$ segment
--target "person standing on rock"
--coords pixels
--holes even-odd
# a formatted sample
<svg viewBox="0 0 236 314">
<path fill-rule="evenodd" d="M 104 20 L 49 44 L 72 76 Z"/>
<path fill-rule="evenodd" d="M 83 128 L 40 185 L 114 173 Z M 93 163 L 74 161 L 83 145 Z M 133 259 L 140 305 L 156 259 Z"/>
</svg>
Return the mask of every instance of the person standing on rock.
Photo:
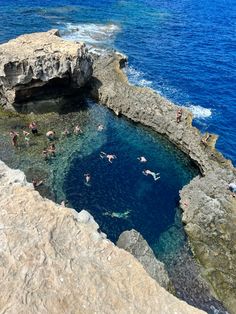
<svg viewBox="0 0 236 314">
<path fill-rule="evenodd" d="M 38 131 L 36 121 L 35 123 L 34 121 L 30 123 L 29 128 L 30 129 L 31 129 L 32 134 L 36 135 L 37 133 L 38 135 Z"/>
<path fill-rule="evenodd" d="M 176 118 L 176 122 L 179 123 L 181 122 L 182 115 L 183 111 L 184 110 L 180 109 L 177 111 Z"/>
</svg>

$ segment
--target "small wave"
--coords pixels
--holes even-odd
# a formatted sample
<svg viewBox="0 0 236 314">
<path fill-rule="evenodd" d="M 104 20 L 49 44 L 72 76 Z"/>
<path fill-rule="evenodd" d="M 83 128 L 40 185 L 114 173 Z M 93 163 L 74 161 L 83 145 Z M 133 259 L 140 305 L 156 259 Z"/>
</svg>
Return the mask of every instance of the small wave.
<svg viewBox="0 0 236 314">
<path fill-rule="evenodd" d="M 144 73 L 135 69 L 133 66 L 129 66 L 127 65 L 124 69 L 124 71 L 128 78 L 130 83 L 134 85 L 136 85 L 144 87 L 151 87 L 152 85 L 152 81 L 151 81 L 144 79 Z"/>
<path fill-rule="evenodd" d="M 117 32 L 121 31 L 120 30 L 119 26 L 114 24 L 102 24 L 88 23 L 78 24 L 66 23 L 63 27 L 62 34 L 63 38 L 70 40 L 76 41 L 80 41 L 84 42 L 88 45 L 93 46 L 91 47 L 103 45 L 105 44 L 109 46 L 113 41 Z"/>
<path fill-rule="evenodd" d="M 187 107 L 193 114 L 194 118 L 198 119 L 202 119 L 209 118 L 212 114 L 212 113 L 211 109 L 202 107 L 203 106 L 197 105 L 188 105 Z"/>
</svg>

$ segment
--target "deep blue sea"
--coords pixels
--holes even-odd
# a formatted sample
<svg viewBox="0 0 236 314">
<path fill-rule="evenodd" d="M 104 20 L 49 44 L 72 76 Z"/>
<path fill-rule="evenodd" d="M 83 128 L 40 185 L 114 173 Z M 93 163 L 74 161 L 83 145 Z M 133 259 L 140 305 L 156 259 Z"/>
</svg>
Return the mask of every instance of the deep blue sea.
<svg viewBox="0 0 236 314">
<path fill-rule="evenodd" d="M 192 0 L 138 1 L 131 0 L 109 1 L 35 0 L 0 0 L 0 42 L 4 42 L 21 34 L 58 28 L 66 40 L 84 40 L 91 50 L 99 53 L 104 49 L 116 49 L 126 54 L 130 59 L 125 69 L 130 81 L 134 84 L 152 88 L 179 105 L 188 107 L 194 114 L 194 123 L 202 132 L 209 131 L 220 135 L 217 146 L 222 153 L 236 164 L 235 146 L 236 142 L 236 100 L 235 96 L 236 86 L 236 41 L 235 37 L 236 5 L 235 0 Z M 159 258 L 165 262 L 179 296 L 189 302 L 206 310 L 210 313 L 224 313 L 219 304 L 209 296 L 203 288 L 187 245 L 178 209 L 179 191 L 198 172 L 186 157 L 166 141 L 146 128 L 133 124 L 125 119 L 118 119 L 103 107 L 89 104 L 88 109 L 90 125 L 84 127 L 84 133 L 77 142 L 72 136 L 68 141 L 68 149 L 77 144 L 79 148 L 74 154 L 65 172 L 55 171 L 55 192 L 59 203 L 65 195 L 70 205 L 79 210 L 86 208 L 92 213 L 103 231 L 115 242 L 122 230 L 134 228 L 141 232 Z M 117 159 L 111 164 L 99 157 L 100 151 L 117 154 Z M 155 182 L 151 177 L 145 177 L 141 172 L 146 168 L 160 173 L 161 179 Z M 137 161 L 139 155 L 145 155 L 149 162 L 144 166 Z M 105 125 L 105 130 L 99 134 L 96 130 L 96 125 L 101 122 Z M 90 185 L 85 184 L 84 175 L 88 171 L 91 175 Z M 60 155 L 54 160 L 54 168 L 59 168 Z"/>
<path fill-rule="evenodd" d="M 235 113 L 236 103 L 236 0 L 164 0 L 102 0 L 98 1 L 90 0 L 85 1 L 79 0 L 0 0 L 1 17 L 0 22 L 0 43 L 23 33 L 47 30 L 53 27 L 63 30 L 67 36 L 73 39 L 83 39 L 98 44 L 110 45 L 123 52 L 129 56 L 129 74 L 131 81 L 137 84 L 150 86 L 174 102 L 189 107 L 193 112 L 196 118 L 195 123 L 203 132 L 208 131 L 216 133 L 220 135 L 217 146 L 222 153 L 236 164 L 236 117 Z M 77 29 L 82 29 L 82 36 L 78 34 Z M 110 23 L 110 29 L 102 27 Z"/>
</svg>

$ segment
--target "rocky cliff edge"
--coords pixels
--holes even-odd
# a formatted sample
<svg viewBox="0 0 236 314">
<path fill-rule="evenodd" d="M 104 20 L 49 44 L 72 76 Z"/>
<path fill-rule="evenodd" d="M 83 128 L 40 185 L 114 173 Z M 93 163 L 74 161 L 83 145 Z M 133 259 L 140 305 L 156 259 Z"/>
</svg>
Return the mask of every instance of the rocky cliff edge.
<svg viewBox="0 0 236 314">
<path fill-rule="evenodd" d="M 26 180 L 24 174 L 19 170 L 13 170 L 7 167 L 4 163 L 0 161 L 0 239 L 1 243 L 0 252 L 0 280 L 1 284 L 0 305 L 0 312 L 6 314 L 25 313 L 84 313 L 120 313 L 157 313 L 164 314 L 174 313 L 184 314 L 205 313 L 179 300 L 160 287 L 146 272 L 138 261 L 129 253 L 116 247 L 113 243 L 106 239 L 105 235 L 98 231 L 98 226 L 91 215 L 85 211 L 78 213 L 72 209 L 66 208 L 41 197 Z"/>
</svg>

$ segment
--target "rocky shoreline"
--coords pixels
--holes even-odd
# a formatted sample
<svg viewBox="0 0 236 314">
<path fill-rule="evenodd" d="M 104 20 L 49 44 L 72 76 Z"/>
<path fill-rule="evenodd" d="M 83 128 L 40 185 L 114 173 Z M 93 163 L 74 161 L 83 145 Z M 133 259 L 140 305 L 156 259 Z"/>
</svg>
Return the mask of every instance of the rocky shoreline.
<svg viewBox="0 0 236 314">
<path fill-rule="evenodd" d="M 236 291 L 235 287 L 236 279 L 234 268 L 236 264 L 236 233 L 235 229 L 236 223 L 236 200 L 228 189 L 228 184 L 236 180 L 236 171 L 230 160 L 226 160 L 215 148 L 217 135 L 201 135 L 200 131 L 192 126 L 192 114 L 184 108 L 181 123 L 176 123 L 176 112 L 178 108 L 173 104 L 148 88 L 142 88 L 130 85 L 122 69 L 126 61 L 126 57 L 118 53 L 99 56 L 94 56 L 93 77 L 90 82 L 91 96 L 112 110 L 118 115 L 123 115 L 134 121 L 150 127 L 157 132 L 164 135 L 174 144 L 191 158 L 197 165 L 203 176 L 194 179 L 180 191 L 180 204 L 183 211 L 182 219 L 194 254 L 199 261 L 203 268 L 203 276 L 210 282 L 215 294 L 232 313 L 236 313 Z M 209 139 L 204 142 L 205 137 Z"/>
<path fill-rule="evenodd" d="M 119 53 L 114 53 L 91 57 L 87 52 L 83 44 L 67 43 L 58 37 L 58 33 L 54 30 L 49 32 L 22 36 L 6 44 L 0 46 L 0 100 L 5 107 L 21 111 L 24 105 L 23 99 L 26 95 L 32 109 L 45 91 L 49 91 L 53 80 L 53 90 L 57 90 L 58 95 L 63 94 L 66 90 L 80 92 L 86 82 L 89 94 L 96 100 L 110 108 L 118 115 L 123 115 L 134 121 L 150 127 L 167 138 L 193 160 L 197 165 L 202 175 L 195 178 L 180 191 L 180 204 L 183 211 L 183 219 L 193 252 L 202 266 L 204 277 L 210 282 L 214 292 L 231 313 L 236 313 L 236 291 L 235 287 L 236 279 L 234 269 L 236 262 L 236 233 L 235 229 L 236 221 L 236 200 L 227 189 L 229 183 L 236 180 L 236 171 L 231 162 L 223 157 L 214 147 L 218 136 L 212 135 L 201 135 L 199 131 L 192 126 L 192 114 L 184 109 L 180 123 L 176 123 L 176 115 L 177 107 L 150 89 L 131 86 L 122 70 L 127 58 Z M 15 206 L 20 209 L 19 217 L 13 213 L 12 217 L 19 218 L 19 226 L 23 226 L 24 233 L 17 235 L 23 238 L 26 231 L 24 224 L 27 218 L 35 214 L 31 211 L 24 216 L 24 207 L 29 209 L 27 203 L 30 199 L 34 208 L 45 211 L 44 205 L 49 203 L 34 192 L 31 186 L 26 183 L 24 178 L 15 181 L 7 177 L 12 171 L 2 164 L 1 169 L 1 194 L 6 197 L 0 199 L 3 210 L 3 226 L 7 223 L 5 219 Z M 37 293 L 47 293 L 37 288 L 37 292 L 29 302 L 27 293 L 20 302 L 24 311 L 30 302 L 36 304 L 36 311 L 44 312 L 44 307 L 51 310 L 55 303 L 55 295 L 52 303 L 37 305 Z M 3 235 L 6 247 L 19 248 L 14 240 L 3 227 Z M 130 313 L 143 313 L 145 303 L 143 295 L 138 307 L 130 309 Z M 14 257 L 13 267 L 19 267 L 18 259 L 22 260 L 21 268 L 29 256 L 28 247 L 24 257 Z M 30 47 L 27 56 L 13 49 L 14 45 L 19 48 L 19 43 Z M 3 255 L 3 263 L 2 272 L 7 276 L 8 271 L 6 260 L 10 261 L 10 255 Z M 50 215 L 57 216 L 58 206 L 51 202 L 51 208 Z M 73 239 L 63 242 L 60 237 L 59 250 L 64 249 Z M 159 313 L 165 313 L 165 308 L 158 307 L 157 301 L 152 299 L 151 304 L 155 305 Z M 74 291 L 71 303 L 83 303 Z M 52 228 L 59 236 L 60 230 L 57 223 L 53 221 Z M 26 199 L 21 196 L 16 206 L 15 199 L 19 190 L 22 195 L 27 195 Z M 63 261 L 73 254 L 74 246 L 72 251 L 63 254 Z M 62 234 L 69 238 L 68 230 L 71 226 L 72 220 Z M 5 295 L 2 302 L 7 310 L 7 300 L 9 296 Z M 122 303 L 120 313 L 124 313 L 128 305 Z M 88 302 L 83 313 L 91 313 Z M 146 312 L 155 313 L 154 307 L 151 305 Z M 76 275 L 81 276 L 78 261 L 76 271 Z M 84 255 L 92 254 L 87 245 Z M 114 304 L 120 304 L 121 300 L 114 297 Z M 43 277 L 47 278 L 48 274 L 43 266 Z M 66 308 L 73 312 L 73 307 L 66 303 Z M 63 211 L 62 223 L 69 212 L 69 208 L 66 215 Z M 54 287 L 57 292 L 59 287 L 53 280 Z M 129 306 L 134 306 L 137 294 Z M 60 312 L 60 301 L 57 305 L 57 313 Z M 33 223 L 31 227 L 35 230 L 39 227 Z M 10 286 L 5 286 L 4 291 L 9 292 Z M 6 57 L 9 43 L 11 52 Z M 95 295 L 96 283 L 91 289 Z M 64 304 L 67 293 L 65 292 L 62 303 Z M 186 311 L 181 309 L 179 313 L 189 313 Z M 106 309 L 115 312 L 111 306 Z M 48 233 L 47 227 L 45 224 L 44 231 Z M 168 307 L 167 313 L 174 310 Z M 149 288 L 148 293 L 155 295 Z M 40 226 L 40 217 L 36 218 Z M 60 89 L 60 82 L 65 88 Z M 19 184 L 27 187 L 18 188 Z M 21 275 L 17 273 L 20 282 Z M 14 312 L 12 307 L 9 313 Z M 34 42 L 35 35 L 38 40 Z M 40 203 L 37 208 L 36 201 Z M 46 243 L 44 238 L 43 247 Z M 116 252 L 117 256 L 122 253 Z M 75 259 L 81 258 L 77 255 Z M 43 286 L 44 290 L 48 284 Z"/>
</svg>

